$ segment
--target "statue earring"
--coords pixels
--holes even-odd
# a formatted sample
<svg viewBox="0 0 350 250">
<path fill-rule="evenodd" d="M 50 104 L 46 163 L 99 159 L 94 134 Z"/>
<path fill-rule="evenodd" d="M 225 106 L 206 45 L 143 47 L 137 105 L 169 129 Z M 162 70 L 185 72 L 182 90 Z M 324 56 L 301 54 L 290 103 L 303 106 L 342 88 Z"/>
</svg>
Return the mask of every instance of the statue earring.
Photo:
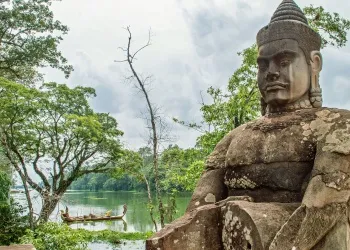
<svg viewBox="0 0 350 250">
<path fill-rule="evenodd" d="M 323 103 L 322 96 L 322 90 L 319 83 L 319 74 L 322 69 L 322 57 L 319 51 L 312 51 L 311 54 L 311 78 L 310 97 L 310 101 L 312 105 L 314 108 L 318 108 L 322 107 L 322 101 Z"/>
</svg>

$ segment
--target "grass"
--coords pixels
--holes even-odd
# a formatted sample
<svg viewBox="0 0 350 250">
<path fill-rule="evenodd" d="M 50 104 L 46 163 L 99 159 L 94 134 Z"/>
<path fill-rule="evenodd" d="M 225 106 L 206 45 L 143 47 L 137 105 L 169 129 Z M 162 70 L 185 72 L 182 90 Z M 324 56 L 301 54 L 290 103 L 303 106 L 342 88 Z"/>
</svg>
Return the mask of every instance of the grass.
<svg viewBox="0 0 350 250">
<path fill-rule="evenodd" d="M 151 236 L 154 232 L 148 232 L 144 233 L 138 232 L 127 233 L 108 230 L 95 231 L 91 231 L 84 229 L 73 229 L 68 226 L 69 225 L 49 222 L 38 226 L 35 231 L 27 230 L 25 235 L 21 238 L 21 243 L 26 244 L 34 244 L 37 250 L 81 250 L 86 249 L 87 243 L 102 242 L 113 244 L 120 244 L 122 240 L 132 241 L 141 240 L 145 240 Z"/>
<path fill-rule="evenodd" d="M 75 229 L 80 232 L 79 233 L 83 234 L 86 239 L 91 242 L 99 241 L 108 242 L 114 244 L 118 244 L 123 240 L 132 240 L 130 241 L 139 240 L 145 240 L 150 237 L 152 236 L 153 232 L 148 232 L 144 233 L 138 232 L 127 233 L 123 232 L 119 232 L 108 230 L 95 231 L 91 231 L 84 229 Z"/>
</svg>

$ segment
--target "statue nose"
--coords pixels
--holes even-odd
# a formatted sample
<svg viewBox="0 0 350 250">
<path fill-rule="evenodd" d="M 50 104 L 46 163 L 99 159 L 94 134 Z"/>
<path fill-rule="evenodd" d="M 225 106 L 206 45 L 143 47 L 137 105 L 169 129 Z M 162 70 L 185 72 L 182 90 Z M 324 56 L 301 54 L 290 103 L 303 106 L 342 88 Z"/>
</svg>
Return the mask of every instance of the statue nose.
<svg viewBox="0 0 350 250">
<path fill-rule="evenodd" d="M 280 74 L 279 72 L 268 72 L 266 76 L 266 80 L 270 82 L 271 82 L 275 81 L 279 78 Z"/>
</svg>

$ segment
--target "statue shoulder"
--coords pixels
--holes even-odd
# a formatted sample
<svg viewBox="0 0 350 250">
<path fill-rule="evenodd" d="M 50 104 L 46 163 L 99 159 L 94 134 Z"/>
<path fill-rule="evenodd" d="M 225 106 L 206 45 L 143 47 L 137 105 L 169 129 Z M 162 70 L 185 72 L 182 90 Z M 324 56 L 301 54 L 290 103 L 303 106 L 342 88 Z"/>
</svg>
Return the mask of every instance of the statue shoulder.
<svg viewBox="0 0 350 250">
<path fill-rule="evenodd" d="M 318 145 L 318 152 L 329 153 L 335 153 L 339 155 L 350 155 L 350 111 L 344 109 L 324 108 L 316 113 L 316 120 L 310 124 L 310 129 L 316 132 Z"/>
<path fill-rule="evenodd" d="M 248 124 L 256 122 L 254 121 L 247 124 L 242 125 L 230 131 L 216 146 L 214 150 L 209 156 L 207 159 L 206 164 L 206 168 L 209 169 L 217 169 L 225 167 L 225 160 L 226 154 L 231 143 L 237 135 L 242 133 L 246 128 Z"/>
<path fill-rule="evenodd" d="M 339 114 L 340 116 L 339 118 L 345 119 L 343 118 L 350 119 L 350 110 L 345 109 L 331 108 L 323 108 L 322 110 L 326 112 L 330 111 L 328 112 L 335 114 Z"/>
</svg>

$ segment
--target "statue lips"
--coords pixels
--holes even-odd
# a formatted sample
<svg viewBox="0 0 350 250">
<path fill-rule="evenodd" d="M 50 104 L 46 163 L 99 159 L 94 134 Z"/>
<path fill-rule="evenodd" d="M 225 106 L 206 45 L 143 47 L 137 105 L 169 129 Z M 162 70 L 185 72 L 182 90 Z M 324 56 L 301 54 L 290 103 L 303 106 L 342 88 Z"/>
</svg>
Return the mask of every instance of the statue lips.
<svg viewBox="0 0 350 250">
<path fill-rule="evenodd" d="M 268 92 L 271 91 L 282 90 L 287 88 L 288 84 L 286 84 L 281 82 L 275 81 L 277 82 L 271 82 L 267 83 L 264 89 L 264 90 Z"/>
</svg>

